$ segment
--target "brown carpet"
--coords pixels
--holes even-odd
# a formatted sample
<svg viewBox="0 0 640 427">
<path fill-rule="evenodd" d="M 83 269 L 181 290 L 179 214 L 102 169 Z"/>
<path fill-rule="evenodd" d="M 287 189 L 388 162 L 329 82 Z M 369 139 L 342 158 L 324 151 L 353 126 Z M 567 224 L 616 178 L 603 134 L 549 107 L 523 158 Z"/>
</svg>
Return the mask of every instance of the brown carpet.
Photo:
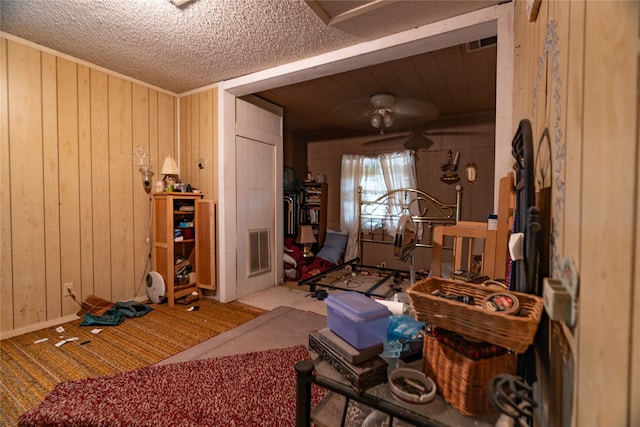
<svg viewBox="0 0 640 427">
<path fill-rule="evenodd" d="M 103 330 L 98 334 L 91 334 L 92 327 L 80 327 L 81 319 L 63 325 L 65 332 L 57 333 L 54 327 L 6 339 L 0 342 L 1 377 L 1 390 L 0 425 L 15 425 L 19 415 L 39 404 L 57 384 L 66 381 L 115 374 L 151 365 L 263 314 L 264 310 L 238 303 L 224 304 L 209 300 L 201 300 L 193 304 L 199 306 L 198 311 L 187 311 L 188 306 L 178 305 L 171 309 L 167 304 L 152 304 L 153 310 L 143 317 L 127 319 L 119 326 L 98 326 Z M 62 339 L 78 338 L 59 347 L 54 346 Z M 36 344 L 35 340 L 48 339 Z"/>
<path fill-rule="evenodd" d="M 20 417 L 18 426 L 60 426 L 65 425 L 86 426 L 294 426 L 296 407 L 295 397 L 296 385 L 295 363 L 300 360 L 309 360 L 309 353 L 304 345 L 287 348 L 142 368 L 132 371 L 99 378 L 91 378 L 59 384 L 41 404 Z M 313 406 L 324 396 L 324 391 L 317 388 L 313 391 Z"/>
</svg>

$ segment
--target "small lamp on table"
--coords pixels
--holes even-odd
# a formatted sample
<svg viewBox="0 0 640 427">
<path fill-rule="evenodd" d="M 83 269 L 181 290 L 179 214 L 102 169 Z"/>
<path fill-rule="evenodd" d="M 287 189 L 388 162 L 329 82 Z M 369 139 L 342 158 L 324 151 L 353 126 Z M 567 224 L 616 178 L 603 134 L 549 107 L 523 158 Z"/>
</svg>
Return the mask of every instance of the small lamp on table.
<svg viewBox="0 0 640 427">
<path fill-rule="evenodd" d="M 176 161 L 171 157 L 167 156 L 164 161 L 162 169 L 162 174 L 165 175 L 164 181 L 165 187 L 165 191 L 173 191 L 177 182 L 179 174 L 179 170 Z"/>
<path fill-rule="evenodd" d="M 296 237 L 295 242 L 303 245 L 303 258 L 313 257 L 314 255 L 311 250 L 311 246 L 316 243 L 316 239 L 314 235 L 312 227 L 309 225 L 303 225 L 298 228 L 298 232 Z"/>
</svg>

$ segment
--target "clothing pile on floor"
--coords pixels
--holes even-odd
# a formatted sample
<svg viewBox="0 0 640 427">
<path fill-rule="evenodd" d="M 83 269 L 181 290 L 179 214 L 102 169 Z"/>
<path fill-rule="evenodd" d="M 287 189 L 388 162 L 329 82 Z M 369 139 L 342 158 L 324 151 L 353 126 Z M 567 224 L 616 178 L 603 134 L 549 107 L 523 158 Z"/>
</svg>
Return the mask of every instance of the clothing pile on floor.
<svg viewBox="0 0 640 427">
<path fill-rule="evenodd" d="M 83 316 L 83 320 L 79 326 L 115 326 L 120 324 L 127 318 L 139 317 L 143 316 L 152 310 L 152 307 L 146 304 L 135 301 L 121 302 L 114 303 L 110 301 L 91 295 L 81 303 L 81 310 L 78 311 L 77 316 Z"/>
</svg>

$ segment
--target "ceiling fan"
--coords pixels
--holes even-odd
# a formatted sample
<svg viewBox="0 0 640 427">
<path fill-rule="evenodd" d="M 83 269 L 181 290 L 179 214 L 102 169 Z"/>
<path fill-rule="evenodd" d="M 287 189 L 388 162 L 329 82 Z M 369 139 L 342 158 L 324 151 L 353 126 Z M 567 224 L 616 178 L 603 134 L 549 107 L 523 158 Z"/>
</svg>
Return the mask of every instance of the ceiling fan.
<svg viewBox="0 0 640 427">
<path fill-rule="evenodd" d="M 406 130 L 428 122 L 438 117 L 439 109 L 429 101 L 397 96 L 391 93 L 377 93 L 366 98 L 362 98 L 340 104 L 333 109 L 330 114 L 332 120 L 344 128 L 365 130 L 375 128 L 381 136 L 391 129 Z"/>
<path fill-rule="evenodd" d="M 382 136 L 371 139 L 363 144 L 366 145 L 394 141 L 401 142 L 406 149 L 411 149 L 415 150 L 422 149 L 429 149 L 435 142 L 429 137 L 438 136 L 450 136 L 479 135 L 484 132 L 476 130 L 464 130 L 459 127 L 459 120 L 473 117 L 479 114 L 484 114 L 488 112 L 480 112 L 478 113 L 472 113 L 465 115 L 458 115 L 454 117 L 439 118 L 438 123 L 434 130 L 429 128 L 433 125 L 423 122 L 418 125 L 408 128 L 404 127 L 397 132 L 388 136 Z M 445 130 L 448 128 L 452 130 Z"/>
<path fill-rule="evenodd" d="M 395 95 L 391 93 L 379 93 L 370 96 L 370 103 L 373 108 L 369 113 L 370 121 L 371 126 L 380 130 L 380 134 L 383 135 L 386 128 L 390 128 L 397 116 L 399 121 L 419 120 L 423 122 L 428 122 L 439 116 L 439 110 L 435 105 L 429 102 L 406 98 L 407 99 L 396 99 Z"/>
</svg>

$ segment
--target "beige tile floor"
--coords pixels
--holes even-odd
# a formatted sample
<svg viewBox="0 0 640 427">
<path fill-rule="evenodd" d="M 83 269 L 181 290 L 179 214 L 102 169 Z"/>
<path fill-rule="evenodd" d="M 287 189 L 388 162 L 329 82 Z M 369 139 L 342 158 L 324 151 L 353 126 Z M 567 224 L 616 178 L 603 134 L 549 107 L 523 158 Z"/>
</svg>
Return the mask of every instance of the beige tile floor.
<svg viewBox="0 0 640 427">
<path fill-rule="evenodd" d="M 304 311 L 307 311 L 326 316 L 327 312 L 325 300 L 317 300 L 309 291 L 307 286 L 298 287 L 297 282 L 285 282 L 285 285 L 275 286 L 238 299 L 239 302 L 243 303 L 267 310 L 272 310 L 280 306 L 294 308 Z M 407 294 L 404 292 L 396 295 L 397 300 L 404 303 L 400 312 L 396 312 L 397 308 L 391 310 L 395 314 L 410 314 L 410 302 Z M 329 294 L 343 292 L 342 290 L 325 289 Z"/>
<path fill-rule="evenodd" d="M 324 302 L 317 299 L 310 295 L 310 292 L 302 287 L 298 288 L 296 283 L 272 287 L 238 299 L 239 302 L 267 310 L 272 310 L 281 306 L 295 308 L 299 310 L 312 312 L 326 316 L 326 306 Z"/>
</svg>

